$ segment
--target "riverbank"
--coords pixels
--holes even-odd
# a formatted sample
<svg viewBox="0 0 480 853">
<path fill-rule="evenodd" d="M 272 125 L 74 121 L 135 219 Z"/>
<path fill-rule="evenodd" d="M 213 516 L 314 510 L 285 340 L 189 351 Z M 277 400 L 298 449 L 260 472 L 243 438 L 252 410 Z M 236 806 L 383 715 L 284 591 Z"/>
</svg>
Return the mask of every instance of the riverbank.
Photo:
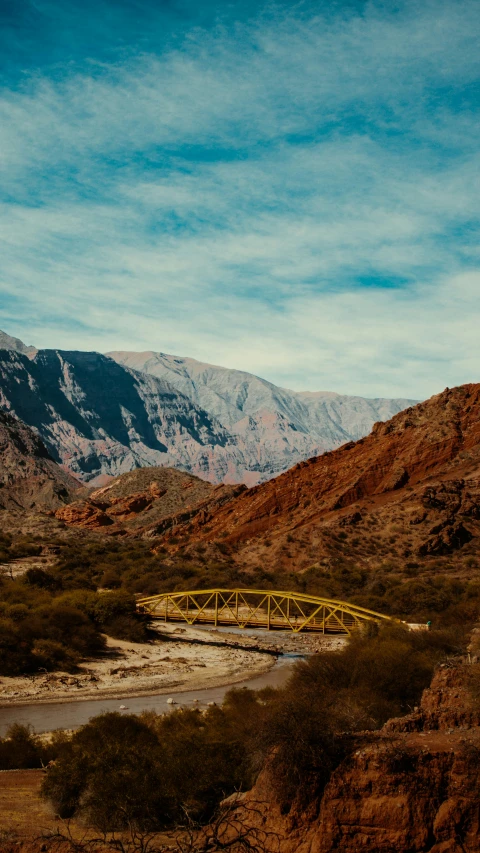
<svg viewBox="0 0 480 853">
<path fill-rule="evenodd" d="M 80 665 L 75 673 L 56 672 L 17 677 L 0 678 L 0 708 L 19 705 L 58 703 L 105 698 L 112 699 L 187 691 L 233 684 L 255 677 L 269 670 L 275 662 L 275 651 L 269 646 L 261 650 L 258 643 L 248 638 L 244 641 L 237 637 L 225 637 L 188 626 L 163 625 L 158 640 L 148 643 L 135 643 L 107 638 L 107 653 L 100 658 Z M 249 642 L 254 648 L 248 649 Z"/>
</svg>

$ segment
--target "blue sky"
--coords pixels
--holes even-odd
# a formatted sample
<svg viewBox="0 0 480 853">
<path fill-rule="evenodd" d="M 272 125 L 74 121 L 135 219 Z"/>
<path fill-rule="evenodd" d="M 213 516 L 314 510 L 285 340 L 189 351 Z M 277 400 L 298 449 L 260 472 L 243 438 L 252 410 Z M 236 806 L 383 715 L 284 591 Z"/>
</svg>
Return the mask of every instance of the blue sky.
<svg viewBox="0 0 480 853">
<path fill-rule="evenodd" d="M 0 328 L 38 346 L 86 349 L 152 349 L 248 370 L 287 387 L 377 396 L 423 397 L 462 382 L 480 381 L 479 110 L 479 0 L 404 2 L 196 2 L 185 0 L 0 0 Z"/>
</svg>

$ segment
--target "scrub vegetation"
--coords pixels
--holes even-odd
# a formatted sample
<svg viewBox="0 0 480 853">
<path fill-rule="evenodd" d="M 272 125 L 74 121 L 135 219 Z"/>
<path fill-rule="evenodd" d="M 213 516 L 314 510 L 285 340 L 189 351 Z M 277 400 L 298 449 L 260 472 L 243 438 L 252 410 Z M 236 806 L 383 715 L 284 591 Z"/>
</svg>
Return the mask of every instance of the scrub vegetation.
<svg viewBox="0 0 480 853">
<path fill-rule="evenodd" d="M 105 632 L 114 638 L 143 642 L 149 638 L 147 618 L 135 613 L 135 596 L 187 589 L 237 586 L 289 590 L 347 600 L 362 606 L 411 621 L 431 621 L 436 628 L 456 626 L 463 632 L 476 621 L 480 606 L 480 584 L 474 580 L 463 580 L 445 575 L 424 576 L 412 565 L 411 576 L 402 577 L 388 561 L 381 564 L 372 572 L 357 568 L 350 560 L 340 556 L 327 569 L 314 565 L 300 573 L 268 570 L 260 567 L 243 569 L 234 563 L 230 554 L 219 549 L 215 557 L 200 547 L 195 554 L 179 551 L 173 556 L 154 543 L 136 539 L 109 539 L 103 536 L 67 541 L 4 534 L 0 538 L 0 553 L 4 560 L 0 581 L 0 677 L 56 669 L 72 672 L 79 662 L 101 653 L 105 646 Z M 16 578 L 9 576 L 8 565 L 14 560 L 35 557 L 45 548 L 56 552 L 48 568 L 32 567 Z"/>
<path fill-rule="evenodd" d="M 409 711 L 417 704 L 438 663 L 461 650 L 452 631 L 409 632 L 401 628 L 371 628 L 369 635 L 355 637 L 342 651 L 321 653 L 297 665 L 286 687 L 276 690 L 232 689 L 221 706 L 200 710 L 178 710 L 164 717 L 150 712 L 138 717 L 113 712 L 96 717 L 69 737 L 59 735 L 48 747 L 48 756 L 57 759 L 44 778 L 43 792 L 63 818 L 77 817 L 102 832 L 120 830 L 134 826 L 143 831 L 157 831 L 181 824 L 187 814 L 196 821 L 207 822 L 212 818 L 220 801 L 235 791 L 250 789 L 260 769 L 269 764 L 277 787 L 276 795 L 283 808 L 320 794 L 332 771 L 353 748 L 356 732 L 376 729 L 389 718 Z M 3 766 L 38 766 L 47 748 L 31 733 L 16 726 L 0 744 L 0 756 Z"/>
</svg>

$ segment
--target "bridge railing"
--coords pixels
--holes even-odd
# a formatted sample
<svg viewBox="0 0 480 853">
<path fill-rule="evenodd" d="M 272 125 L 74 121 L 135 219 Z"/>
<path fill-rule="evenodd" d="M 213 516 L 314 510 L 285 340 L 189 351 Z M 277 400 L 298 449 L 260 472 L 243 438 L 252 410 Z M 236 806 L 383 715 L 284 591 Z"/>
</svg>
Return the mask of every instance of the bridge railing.
<svg viewBox="0 0 480 853">
<path fill-rule="evenodd" d="M 170 622 L 184 621 L 191 625 L 196 624 L 231 625 L 243 628 L 250 627 L 266 628 L 270 630 L 312 631 L 324 633 L 349 633 L 366 622 L 396 621 L 385 615 L 341 601 L 295 593 L 266 590 L 226 589 L 183 591 L 142 598 L 137 601 L 138 609 L 149 614 L 154 618 Z"/>
</svg>

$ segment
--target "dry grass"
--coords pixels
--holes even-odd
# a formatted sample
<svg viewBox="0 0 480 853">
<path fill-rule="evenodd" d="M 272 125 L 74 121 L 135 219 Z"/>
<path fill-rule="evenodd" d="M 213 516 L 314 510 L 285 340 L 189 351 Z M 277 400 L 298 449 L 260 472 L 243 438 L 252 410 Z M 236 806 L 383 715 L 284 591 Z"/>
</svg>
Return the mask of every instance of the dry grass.
<svg viewBox="0 0 480 853">
<path fill-rule="evenodd" d="M 58 821 L 48 803 L 40 798 L 40 789 L 44 775 L 43 770 L 21 770 L 17 771 L 0 771 L 0 828 L 3 833 L 13 832 L 24 837 L 35 837 L 47 831 L 55 831 Z"/>
</svg>

